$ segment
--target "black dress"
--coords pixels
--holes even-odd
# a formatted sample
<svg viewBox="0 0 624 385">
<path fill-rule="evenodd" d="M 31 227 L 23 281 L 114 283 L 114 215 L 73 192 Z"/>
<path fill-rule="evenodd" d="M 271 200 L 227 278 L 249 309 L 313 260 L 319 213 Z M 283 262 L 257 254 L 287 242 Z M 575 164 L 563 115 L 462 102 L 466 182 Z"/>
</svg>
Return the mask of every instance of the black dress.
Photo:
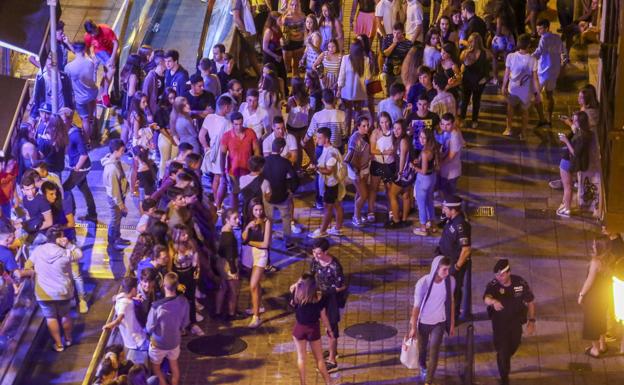
<svg viewBox="0 0 624 385">
<path fill-rule="evenodd" d="M 603 269 L 597 272 L 594 282 L 583 298 L 583 312 L 584 316 L 583 320 L 582 339 L 595 341 L 599 339 L 602 334 L 606 333 L 607 325 L 607 316 L 608 306 L 612 296 L 612 291 L 610 287 L 610 281 L 608 276 Z"/>
</svg>

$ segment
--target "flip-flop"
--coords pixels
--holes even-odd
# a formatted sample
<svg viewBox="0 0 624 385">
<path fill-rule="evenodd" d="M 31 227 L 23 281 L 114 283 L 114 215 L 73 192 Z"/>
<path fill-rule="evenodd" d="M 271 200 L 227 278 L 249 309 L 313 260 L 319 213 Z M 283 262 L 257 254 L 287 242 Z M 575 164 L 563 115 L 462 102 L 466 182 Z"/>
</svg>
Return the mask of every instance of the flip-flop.
<svg viewBox="0 0 624 385">
<path fill-rule="evenodd" d="M 584 354 L 592 358 L 599 359 L 601 355 L 600 353 L 597 355 L 592 354 L 591 351 L 592 348 L 591 347 L 587 347 L 584 352 Z"/>
</svg>

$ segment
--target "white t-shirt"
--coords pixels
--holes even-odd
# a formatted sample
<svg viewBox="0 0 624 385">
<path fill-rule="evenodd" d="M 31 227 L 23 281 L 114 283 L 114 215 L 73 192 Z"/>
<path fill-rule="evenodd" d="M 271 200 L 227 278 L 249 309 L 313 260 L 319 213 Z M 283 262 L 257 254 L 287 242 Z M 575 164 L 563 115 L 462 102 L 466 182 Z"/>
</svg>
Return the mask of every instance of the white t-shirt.
<svg viewBox="0 0 624 385">
<path fill-rule="evenodd" d="M 141 326 L 136 318 L 134 304 L 131 299 L 126 298 L 124 294 L 120 294 L 116 297 L 115 306 L 115 311 L 118 317 L 123 315 L 123 319 L 119 325 L 119 330 L 126 348 L 131 349 L 137 349 L 141 347 L 147 338 L 147 336 L 144 330 Z"/>
<path fill-rule="evenodd" d="M 282 157 L 287 158 L 289 151 L 297 151 L 297 145 L 296 138 L 291 133 L 286 133 L 285 139 L 286 141 L 286 145 L 280 154 Z M 263 148 L 263 155 L 266 156 L 272 152 L 272 146 L 275 139 L 275 134 L 274 132 L 264 139 L 262 144 Z"/>
<path fill-rule="evenodd" d="M 522 100 L 524 104 L 528 104 L 534 91 L 533 90 L 533 72 L 537 72 L 537 60 L 529 54 L 523 54 L 518 51 L 508 54 L 506 61 L 506 66 L 510 71 L 510 79 L 508 87 L 509 94 L 517 97 Z"/>
<path fill-rule="evenodd" d="M 242 190 L 244 188 L 248 185 L 254 181 L 258 176 L 259 175 L 246 174 L 248 175 L 244 175 L 239 178 L 239 185 Z M 262 181 L 261 187 L 261 191 L 266 195 L 270 195 L 272 190 L 269 181 L 265 179 L 265 180 Z"/>
<path fill-rule="evenodd" d="M 461 150 L 464 144 L 464 141 L 461 132 L 458 130 L 452 130 L 448 145 L 449 152 L 454 152 L 456 153 L 455 157 L 451 160 L 442 162 L 440 169 L 440 177 L 447 179 L 453 179 L 461 176 L 462 169 L 461 156 Z"/>
<path fill-rule="evenodd" d="M 416 28 L 423 25 L 423 11 L 422 6 L 418 0 L 407 1 L 405 29 L 407 39 L 411 41 L 416 37 L 418 41 L 423 42 L 424 38 L 423 36 L 424 32 L 422 29 L 418 37 L 415 36 Z M 388 32 L 387 28 L 385 32 Z"/>
<path fill-rule="evenodd" d="M 208 157 L 207 171 L 216 174 L 221 174 L 220 142 L 224 133 L 231 129 L 231 122 L 225 117 L 215 114 L 209 114 L 204 120 L 202 128 L 207 131 L 210 145 L 208 153 L 204 155 Z"/>
<path fill-rule="evenodd" d="M 338 162 L 342 162 L 342 158 L 340 153 L 335 147 L 331 146 L 324 147 L 321 155 L 318 159 L 318 167 L 333 168 L 332 173 L 328 175 L 321 174 L 324 180 L 325 185 L 332 187 L 337 185 L 339 181 L 337 177 L 337 166 Z"/>
<path fill-rule="evenodd" d="M 446 302 L 446 285 L 444 281 L 438 283 L 434 283 L 431 288 L 431 292 L 426 302 L 425 301 L 426 295 L 429 288 L 429 283 L 428 276 L 424 276 L 418 280 L 415 288 L 414 297 L 414 307 L 420 307 L 420 315 L 419 322 L 428 325 L 434 325 L 438 323 L 446 321 L 445 300 Z M 451 280 L 450 295 L 453 296 L 455 281 L 453 277 L 450 277 Z"/>
<path fill-rule="evenodd" d="M 395 22 L 397 21 L 395 15 L 393 11 L 394 6 L 392 1 L 384 0 L 380 0 L 377 4 L 375 8 L 375 17 L 382 17 L 384 27 L 386 34 L 392 34 L 393 27 Z"/>
<path fill-rule="evenodd" d="M 243 102 L 240 106 L 239 111 L 243 116 L 243 124 L 244 126 L 252 129 L 256 134 L 257 138 L 262 138 L 268 127 L 270 127 L 269 118 L 268 112 L 264 108 L 260 106 L 253 112 L 249 111 L 247 102 Z"/>
</svg>

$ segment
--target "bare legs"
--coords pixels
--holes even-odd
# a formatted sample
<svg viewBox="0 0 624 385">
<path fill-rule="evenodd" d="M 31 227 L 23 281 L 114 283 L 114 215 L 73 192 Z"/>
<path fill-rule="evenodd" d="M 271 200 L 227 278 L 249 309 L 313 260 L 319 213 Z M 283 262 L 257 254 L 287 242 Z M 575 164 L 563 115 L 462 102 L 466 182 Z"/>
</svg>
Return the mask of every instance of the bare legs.
<svg viewBox="0 0 624 385">
<path fill-rule="evenodd" d="M 319 371 L 324 380 L 326 385 L 330 384 L 331 380 L 324 361 L 322 352 L 321 339 L 313 341 L 310 341 L 309 344 L 317 365 Z M 305 376 L 305 367 L 306 345 L 307 341 L 303 340 L 297 340 L 294 336 L 293 339 L 297 352 L 297 363 L 301 385 L 306 385 Z"/>
<path fill-rule="evenodd" d="M 351 135 L 352 120 L 353 116 L 354 109 L 357 117 L 361 109 L 361 101 L 352 101 L 343 99 L 345 106 L 345 116 L 347 136 Z"/>
<path fill-rule="evenodd" d="M 367 201 L 369 193 L 368 192 L 368 185 L 365 177 L 358 176 L 355 181 L 354 185 L 356 189 L 356 193 L 354 211 L 354 218 L 356 218 L 359 222 L 362 216 L 361 213 L 365 202 Z"/>
<path fill-rule="evenodd" d="M 342 227 L 344 218 L 344 213 L 341 200 L 331 204 L 325 203 L 324 213 L 320 230 L 323 234 L 326 232 L 333 218 L 335 213 L 336 222 L 335 227 L 338 231 Z"/>
<path fill-rule="evenodd" d="M 261 289 L 260 282 L 263 276 L 264 272 L 264 267 L 253 266 L 251 275 L 250 280 L 250 290 L 252 306 L 252 311 L 254 316 L 259 317 L 260 313 Z"/>
<path fill-rule="evenodd" d="M 227 297 L 227 314 L 230 316 L 235 316 L 238 299 L 239 292 L 240 288 L 240 281 L 237 279 L 233 279 L 229 280 L 224 280 L 221 284 L 218 292 L 216 298 L 216 314 L 222 314 L 223 305 Z"/>
<path fill-rule="evenodd" d="M 62 347 L 63 345 L 61 337 L 61 326 L 57 318 L 46 318 L 46 323 L 49 331 L 57 347 Z M 66 316 L 61 319 L 62 327 L 66 341 L 71 342 L 72 340 L 72 332 L 73 326 L 72 319 L 68 316 Z"/>
<path fill-rule="evenodd" d="M 571 206 L 572 194 L 572 176 L 569 172 L 564 170 L 560 168 L 560 174 L 564 193 L 563 194 L 562 204 L 565 209 L 569 210 Z"/>
</svg>

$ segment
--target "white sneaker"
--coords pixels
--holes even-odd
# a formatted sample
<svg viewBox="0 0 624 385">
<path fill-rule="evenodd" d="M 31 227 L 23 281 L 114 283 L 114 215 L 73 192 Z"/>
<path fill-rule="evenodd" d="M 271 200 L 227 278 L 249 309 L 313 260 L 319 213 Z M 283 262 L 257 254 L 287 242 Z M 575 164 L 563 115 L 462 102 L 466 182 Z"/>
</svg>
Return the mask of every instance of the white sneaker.
<svg viewBox="0 0 624 385">
<path fill-rule="evenodd" d="M 248 315 L 253 315 L 253 311 L 250 307 L 249 309 L 246 309 L 245 312 Z M 259 309 L 259 313 L 261 314 L 265 313 L 266 310 L 264 306 L 263 308 L 262 305 Z"/>
<path fill-rule="evenodd" d="M 202 322 L 205 318 L 204 316 L 199 313 L 196 313 L 196 321 L 198 322 Z"/>
<path fill-rule="evenodd" d="M 360 228 L 365 226 L 365 225 L 361 220 L 356 217 L 353 217 L 352 219 L 352 223 L 354 227 Z"/>
<path fill-rule="evenodd" d="M 253 315 L 252 320 L 248 326 L 250 328 L 256 328 L 260 326 L 262 322 L 263 321 L 259 318 L 261 317 L 254 316 Z"/>
<path fill-rule="evenodd" d="M 198 325 L 194 324 L 191 328 L 190 330 L 193 335 L 200 336 L 205 336 L 205 334 L 204 332 Z"/>
<path fill-rule="evenodd" d="M 195 306 L 197 311 L 201 311 L 205 309 L 205 306 L 200 303 L 201 302 L 195 301 Z"/>
<path fill-rule="evenodd" d="M 343 236 L 342 229 L 338 229 L 334 226 L 333 226 L 326 232 L 330 235 L 335 236 Z"/>
<path fill-rule="evenodd" d="M 291 232 L 294 234 L 301 234 L 302 230 L 300 226 L 295 223 L 297 222 L 292 221 L 291 224 Z"/>
<path fill-rule="evenodd" d="M 79 313 L 84 314 L 85 314 L 88 312 L 89 308 L 87 303 L 85 299 L 81 298 L 79 301 Z"/>
<path fill-rule="evenodd" d="M 321 230 L 319 229 L 317 229 L 307 235 L 309 236 L 307 237 L 315 239 L 320 238 L 324 238 L 328 236 L 329 235 L 328 232 L 321 232 Z"/>
</svg>

